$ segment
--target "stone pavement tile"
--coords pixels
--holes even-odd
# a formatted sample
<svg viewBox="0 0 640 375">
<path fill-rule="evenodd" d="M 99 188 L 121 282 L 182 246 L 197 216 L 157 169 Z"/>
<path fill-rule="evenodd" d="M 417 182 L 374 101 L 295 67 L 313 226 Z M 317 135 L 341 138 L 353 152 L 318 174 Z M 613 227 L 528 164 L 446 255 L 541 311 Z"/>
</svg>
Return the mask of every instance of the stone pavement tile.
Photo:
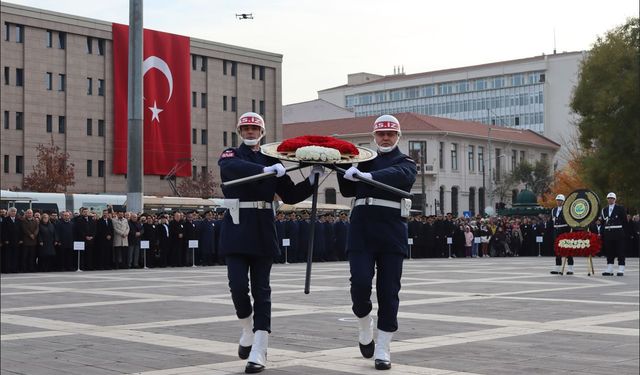
<svg viewBox="0 0 640 375">
<path fill-rule="evenodd" d="M 0 335 L 5 336 L 3 335 L 16 334 L 34 332 L 40 332 L 44 330 L 38 328 L 12 324 L 6 323 L 0 323 Z"/>
<path fill-rule="evenodd" d="M 631 320 L 627 321 L 617 322 L 608 323 L 600 326 L 604 327 L 608 327 L 627 328 L 632 328 L 639 329 L 640 325 L 640 321 L 638 320 Z"/>
<path fill-rule="evenodd" d="M 13 308 L 40 306 L 63 305 L 77 303 L 81 303 L 102 302 L 106 300 L 113 301 L 121 301 L 130 300 L 130 297 L 123 297 L 111 296 L 95 295 L 83 293 L 65 292 L 57 292 L 47 294 L 47 305 L 42 305 L 43 294 L 14 295 L 2 296 L 2 301 L 3 305 Z"/>
</svg>

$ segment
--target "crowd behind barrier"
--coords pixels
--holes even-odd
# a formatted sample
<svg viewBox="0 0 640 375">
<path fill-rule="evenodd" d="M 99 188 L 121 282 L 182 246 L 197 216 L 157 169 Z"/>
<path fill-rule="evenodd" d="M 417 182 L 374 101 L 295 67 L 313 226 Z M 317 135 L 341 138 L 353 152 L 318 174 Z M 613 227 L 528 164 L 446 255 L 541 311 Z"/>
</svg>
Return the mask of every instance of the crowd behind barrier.
<svg viewBox="0 0 640 375">
<path fill-rule="evenodd" d="M 47 271 L 104 270 L 117 269 L 223 265 L 225 260 L 218 255 L 218 244 L 224 212 L 181 212 L 154 214 L 104 211 L 99 213 L 83 208 L 77 213 L 66 211 L 56 214 L 29 210 L 18 213 L 14 208 L 0 210 L 1 273 Z M 554 226 L 548 215 L 533 217 L 487 217 L 455 218 L 451 213 L 446 215 L 414 216 L 408 219 L 408 240 L 411 244 L 410 258 L 462 258 L 520 256 L 554 256 Z M 311 224 L 308 211 L 296 212 L 278 212 L 274 221 L 281 252 L 274 262 L 287 263 L 306 262 Z M 315 224 L 314 249 L 313 262 L 343 261 L 347 259 L 345 251 L 349 221 L 347 212 L 320 214 Z M 640 246 L 640 215 L 629 216 L 628 225 L 625 229 L 627 257 L 638 257 Z M 587 229 L 602 236 L 604 226 L 597 220 Z M 84 243 L 84 251 L 74 250 L 74 243 Z M 189 248 L 189 240 L 198 240 L 198 248 Z M 148 249 L 141 248 L 141 243 L 148 243 Z"/>
</svg>

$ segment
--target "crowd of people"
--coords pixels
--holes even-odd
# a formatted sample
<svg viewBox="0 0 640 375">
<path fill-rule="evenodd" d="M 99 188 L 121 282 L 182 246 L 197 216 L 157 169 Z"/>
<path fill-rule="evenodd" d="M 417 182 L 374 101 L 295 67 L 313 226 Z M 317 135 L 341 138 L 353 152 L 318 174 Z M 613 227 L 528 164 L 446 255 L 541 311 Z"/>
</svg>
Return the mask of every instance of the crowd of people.
<svg viewBox="0 0 640 375">
<path fill-rule="evenodd" d="M 19 215 L 16 209 L 0 210 L 1 242 L 1 269 L 3 273 L 53 271 L 97 270 L 155 267 L 208 266 L 225 264 L 225 257 L 219 254 L 220 223 L 226 213 L 211 211 L 200 213 L 194 211 L 156 214 L 103 211 L 101 215 L 84 207 L 75 214 L 68 211 L 60 213 L 27 210 Z M 411 243 L 410 258 L 446 258 L 554 255 L 554 226 L 550 216 L 526 217 L 453 217 L 451 213 L 444 215 L 413 216 L 408 219 L 408 232 Z M 277 212 L 275 223 L 280 254 L 274 258 L 275 263 L 289 263 L 306 262 L 311 224 L 309 211 L 294 212 Z M 318 216 L 315 226 L 313 261 L 318 262 L 347 260 L 346 248 L 347 234 L 350 225 L 348 211 L 336 213 L 323 213 Z M 628 218 L 626 253 L 627 257 L 638 257 L 640 245 L 640 214 Z M 601 235 L 605 226 L 598 219 L 588 229 Z M 86 248 L 78 254 L 73 245 L 74 241 L 84 242 Z M 188 246 L 190 240 L 198 240 L 198 247 L 191 250 Z M 148 241 L 148 249 L 141 249 L 141 241 Z"/>
</svg>

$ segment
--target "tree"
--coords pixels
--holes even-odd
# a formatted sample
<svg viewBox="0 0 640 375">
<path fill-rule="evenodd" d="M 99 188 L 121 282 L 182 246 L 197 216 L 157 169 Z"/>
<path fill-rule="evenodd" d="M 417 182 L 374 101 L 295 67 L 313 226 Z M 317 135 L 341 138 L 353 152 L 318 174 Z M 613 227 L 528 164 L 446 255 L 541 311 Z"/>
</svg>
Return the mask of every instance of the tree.
<svg viewBox="0 0 640 375">
<path fill-rule="evenodd" d="M 550 172 L 551 167 L 549 161 L 546 159 L 541 159 L 532 164 L 525 160 L 519 163 L 513 171 L 507 177 L 512 179 L 514 184 L 523 183 L 527 189 L 530 189 L 536 196 L 540 196 L 549 191 L 549 187 L 553 180 L 553 177 Z"/>
<path fill-rule="evenodd" d="M 182 196 L 189 197 L 210 198 L 215 196 L 216 190 L 218 184 L 214 182 L 212 171 L 208 170 L 203 173 L 196 174 L 195 178 L 189 178 L 182 180 L 178 186 L 178 190 Z"/>
<path fill-rule="evenodd" d="M 640 196 L 637 192 L 640 181 L 640 169 L 637 164 L 640 159 L 640 90 L 638 83 L 640 78 L 640 18 L 631 18 L 625 24 L 610 31 L 603 37 L 598 37 L 590 52 L 581 64 L 579 81 L 570 104 L 573 111 L 580 116 L 577 122 L 580 146 L 585 150 L 581 161 L 582 175 L 590 188 L 601 195 L 613 190 L 629 208 L 640 208 Z"/>
<path fill-rule="evenodd" d="M 571 159 L 564 168 L 556 172 L 555 172 L 552 185 L 547 193 L 543 194 L 539 201 L 540 205 L 547 208 L 552 208 L 556 206 L 555 197 L 559 194 L 564 194 L 565 196 L 578 189 L 583 189 L 587 186 L 578 171 L 582 170 L 580 159 Z"/>
<path fill-rule="evenodd" d="M 75 186 L 74 163 L 69 162 L 70 157 L 67 152 L 63 152 L 59 146 L 53 144 L 53 139 L 49 145 L 38 144 L 37 149 L 37 160 L 31 173 L 24 178 L 23 187 L 29 191 L 42 192 L 66 192 L 68 186 Z"/>
</svg>

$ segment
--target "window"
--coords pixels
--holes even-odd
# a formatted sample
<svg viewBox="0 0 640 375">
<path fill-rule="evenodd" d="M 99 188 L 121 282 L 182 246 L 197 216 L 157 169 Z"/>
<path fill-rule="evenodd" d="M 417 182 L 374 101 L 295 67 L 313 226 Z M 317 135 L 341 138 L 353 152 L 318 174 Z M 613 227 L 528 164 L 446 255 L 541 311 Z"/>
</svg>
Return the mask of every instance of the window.
<svg viewBox="0 0 640 375">
<path fill-rule="evenodd" d="M 65 91 L 66 87 L 66 75 L 64 74 L 59 74 L 59 82 L 58 91 Z"/>
<path fill-rule="evenodd" d="M 470 187 L 469 190 L 469 209 L 473 215 L 476 212 L 475 207 L 475 189 L 474 187 Z"/>
<path fill-rule="evenodd" d="M 192 179 L 195 180 L 197 179 L 197 166 L 193 165 L 192 168 Z"/>
<path fill-rule="evenodd" d="M 484 165 L 484 147 L 480 146 L 478 148 L 478 170 L 483 173 L 484 173 L 485 170 Z"/>
<path fill-rule="evenodd" d="M 483 188 L 479 188 L 478 191 L 479 210 L 479 212 L 483 213 L 484 212 L 485 202 L 485 189 Z"/>
<path fill-rule="evenodd" d="M 98 54 L 101 56 L 105 55 L 104 54 L 105 44 L 105 40 L 103 39 L 98 39 Z"/>
<path fill-rule="evenodd" d="M 104 160 L 98 160 L 98 177 L 104 177 L 105 173 L 105 164 Z"/>
<path fill-rule="evenodd" d="M 496 158 L 495 159 L 495 166 L 496 164 L 495 173 L 495 180 L 498 181 L 501 179 L 501 153 L 501 149 L 496 148 L 495 151 Z"/>
<path fill-rule="evenodd" d="M 231 110 L 232 112 L 236 112 L 237 110 L 237 98 L 235 97 L 231 97 Z"/>
<path fill-rule="evenodd" d="M 24 39 L 24 26 L 22 25 L 16 25 L 16 42 L 19 43 L 23 43 Z"/>
<path fill-rule="evenodd" d="M 223 134 L 223 147 L 227 147 L 228 145 L 228 135 L 227 131 L 224 131 Z"/>
<path fill-rule="evenodd" d="M 475 169 L 475 148 L 473 145 L 469 145 L 468 148 L 468 170 L 470 171 L 474 171 Z"/>
<path fill-rule="evenodd" d="M 4 173 L 9 173 L 9 158 L 10 160 L 9 155 L 4 155 L 4 164 L 3 169 Z"/>
<path fill-rule="evenodd" d="M 5 36 L 4 40 L 7 41 L 11 40 L 10 39 L 10 27 L 11 27 L 10 23 L 5 23 Z"/>
<path fill-rule="evenodd" d="M 256 100 L 254 99 L 252 99 L 252 112 L 255 112 L 256 110 Z"/>
<path fill-rule="evenodd" d="M 337 201 L 336 196 L 337 198 L 336 189 L 334 188 L 329 188 L 325 189 L 325 203 L 328 204 L 336 204 Z"/>
<path fill-rule="evenodd" d="M 512 150 L 511 167 L 512 170 L 515 170 L 517 163 L 517 150 Z"/>
<path fill-rule="evenodd" d="M 265 102 L 264 100 L 260 100 L 259 103 L 259 114 L 264 116 L 265 112 Z"/>
<path fill-rule="evenodd" d="M 426 141 L 409 141 L 409 155 L 420 167 L 420 163 L 426 164 Z"/>
<path fill-rule="evenodd" d="M 16 122 L 15 127 L 16 125 L 16 130 L 23 130 L 24 124 L 24 119 L 23 112 L 16 112 Z"/>
<path fill-rule="evenodd" d="M 105 135 L 105 124 L 104 120 L 98 120 L 98 136 L 100 137 L 104 137 Z"/>
<path fill-rule="evenodd" d="M 98 79 L 98 95 L 100 96 L 104 96 L 105 92 L 105 90 L 104 79 Z"/>
<path fill-rule="evenodd" d="M 526 159 L 525 155 L 525 151 L 520 151 L 520 163 L 524 162 Z"/>
<path fill-rule="evenodd" d="M 90 118 L 89 117 L 86 121 L 86 132 L 87 136 L 92 136 L 92 119 Z"/>
<path fill-rule="evenodd" d="M 86 173 L 87 177 L 92 177 L 92 160 L 87 160 L 87 164 Z"/>
<path fill-rule="evenodd" d="M 4 111 L 3 121 L 4 127 L 4 129 L 9 129 L 10 127 L 9 119 L 10 115 L 9 111 Z"/>
<path fill-rule="evenodd" d="M 22 174 L 24 169 L 24 157 L 22 156 L 16 156 L 16 161 L 15 170 L 17 174 Z"/>
<path fill-rule="evenodd" d="M 452 143 L 451 146 L 451 169 L 454 171 L 458 170 L 458 159 L 457 154 L 458 146 L 456 143 Z"/>
<path fill-rule="evenodd" d="M 541 153 L 541 160 L 542 160 L 546 161 L 548 158 L 548 154 L 546 153 Z"/>
<path fill-rule="evenodd" d="M 53 116 L 51 115 L 46 115 L 46 132 L 48 133 L 52 133 L 52 121 Z"/>
<path fill-rule="evenodd" d="M 206 129 L 202 129 L 201 132 L 201 144 L 203 145 L 207 145 L 208 143 L 207 135 L 207 131 Z"/>
<path fill-rule="evenodd" d="M 50 72 L 46 72 L 45 75 L 45 84 L 46 90 L 52 90 L 52 73 Z"/>
<path fill-rule="evenodd" d="M 455 186 L 451 188 L 451 211 L 453 215 L 453 217 L 457 217 L 458 215 L 458 187 Z"/>
<path fill-rule="evenodd" d="M 59 32 L 58 35 L 58 45 L 59 49 L 65 49 L 66 47 L 66 33 L 62 32 Z"/>
<path fill-rule="evenodd" d="M 92 95 L 92 78 L 87 77 L 87 95 Z"/>
<path fill-rule="evenodd" d="M 92 54 L 93 46 L 93 39 L 91 37 L 87 37 L 86 41 L 87 43 L 86 50 L 87 54 Z"/>
<path fill-rule="evenodd" d="M 445 201 L 445 188 L 444 186 L 440 186 L 439 191 L 439 206 L 440 210 L 439 210 L 441 214 L 444 214 L 445 209 L 444 205 Z"/>
<path fill-rule="evenodd" d="M 59 116 L 58 127 L 58 131 L 60 134 L 64 134 L 66 130 L 66 120 L 65 116 Z"/>
<path fill-rule="evenodd" d="M 223 75 L 227 75 L 227 61 L 225 60 L 223 60 Z"/>
<path fill-rule="evenodd" d="M 223 111 L 227 111 L 227 96 L 223 96 Z"/>
<path fill-rule="evenodd" d="M 259 68 L 259 79 L 263 81 L 265 80 L 265 67 L 261 66 Z"/>
<path fill-rule="evenodd" d="M 208 171 L 206 166 L 202 166 L 201 169 L 201 176 L 204 176 L 208 174 Z"/>
<path fill-rule="evenodd" d="M 194 90 L 194 92 L 192 92 L 192 107 L 197 107 L 197 94 Z"/>
<path fill-rule="evenodd" d="M 252 65 L 252 70 L 251 68 L 252 74 L 252 80 L 255 80 L 256 78 L 256 70 L 257 66 L 256 65 Z"/>
<path fill-rule="evenodd" d="M 207 58 L 205 56 L 201 56 L 201 71 L 206 72 L 207 68 Z"/>
<path fill-rule="evenodd" d="M 45 39 L 45 44 L 47 48 L 51 48 L 53 45 L 53 32 L 50 30 L 46 30 Z"/>
<path fill-rule="evenodd" d="M 197 129 L 193 128 L 192 129 L 192 144 L 197 144 Z"/>
<path fill-rule="evenodd" d="M 192 70 L 196 70 L 197 68 L 197 57 L 196 55 L 192 55 Z"/>
<path fill-rule="evenodd" d="M 16 68 L 16 86 L 20 87 L 23 86 L 24 82 L 24 72 L 22 68 Z"/>
<path fill-rule="evenodd" d="M 444 169 L 444 158 L 443 156 L 444 142 L 439 142 L 439 167 L 440 169 Z"/>
<path fill-rule="evenodd" d="M 232 62 L 231 65 L 231 76 L 236 76 L 237 72 L 237 64 L 236 62 Z"/>
<path fill-rule="evenodd" d="M 205 93 L 201 93 L 201 108 L 207 108 L 207 94 Z"/>
<path fill-rule="evenodd" d="M 4 83 L 5 85 L 9 85 L 10 83 L 10 68 L 8 67 L 4 67 Z"/>
<path fill-rule="evenodd" d="M 231 133 L 231 146 L 233 147 L 237 147 L 238 143 L 238 140 L 237 133 L 233 132 L 235 133 Z"/>
</svg>

